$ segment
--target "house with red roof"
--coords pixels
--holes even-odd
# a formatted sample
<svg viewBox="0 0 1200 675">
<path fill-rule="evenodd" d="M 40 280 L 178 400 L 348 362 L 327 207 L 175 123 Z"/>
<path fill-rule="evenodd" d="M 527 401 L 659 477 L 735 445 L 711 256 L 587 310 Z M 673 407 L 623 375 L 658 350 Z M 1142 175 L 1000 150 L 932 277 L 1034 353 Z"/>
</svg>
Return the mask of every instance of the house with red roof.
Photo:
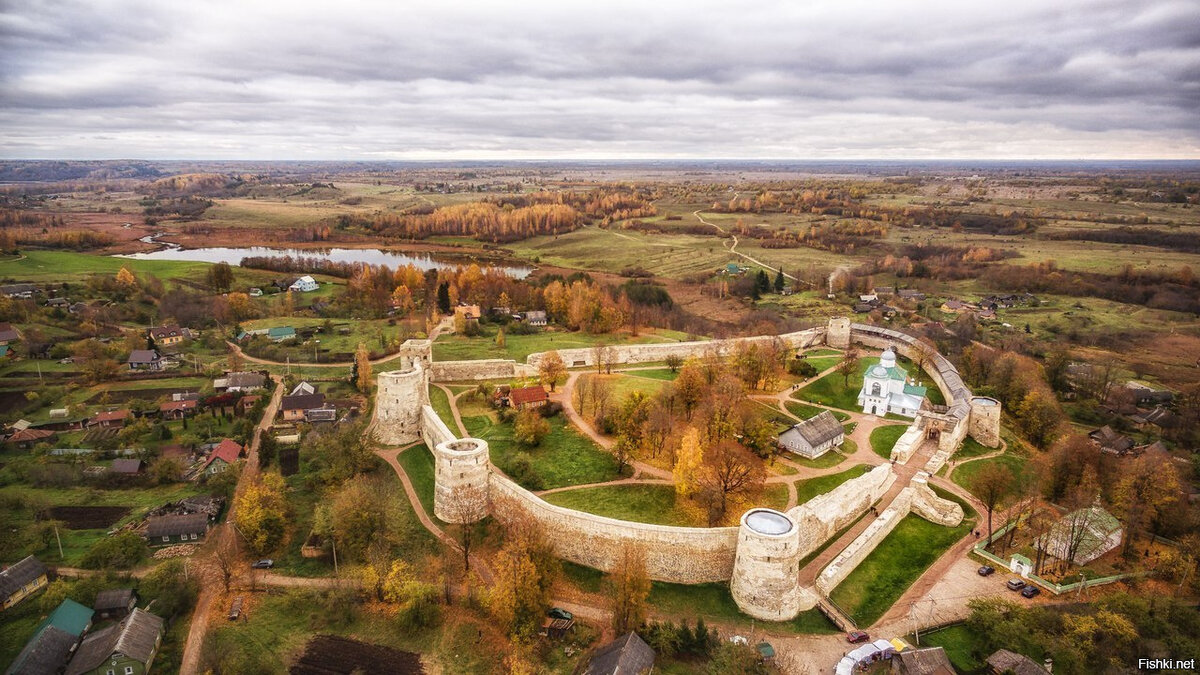
<svg viewBox="0 0 1200 675">
<path fill-rule="evenodd" d="M 223 472 L 238 461 L 242 451 L 242 446 L 231 439 L 224 439 L 212 449 L 205 462 L 201 473 L 211 475 Z"/>
<path fill-rule="evenodd" d="M 198 400 L 179 400 L 166 402 L 160 405 L 160 417 L 163 419 L 173 420 L 182 419 L 192 415 L 196 412 L 198 405 Z"/>
<path fill-rule="evenodd" d="M 548 395 L 544 387 L 540 385 L 530 386 L 531 387 L 515 388 L 509 391 L 509 405 L 519 410 L 529 407 L 539 407 L 546 404 L 548 400 Z"/>
<path fill-rule="evenodd" d="M 123 427 L 132 415 L 130 409 L 118 409 L 98 413 L 88 420 L 87 427 L 99 427 L 103 428 L 114 427 Z"/>
</svg>

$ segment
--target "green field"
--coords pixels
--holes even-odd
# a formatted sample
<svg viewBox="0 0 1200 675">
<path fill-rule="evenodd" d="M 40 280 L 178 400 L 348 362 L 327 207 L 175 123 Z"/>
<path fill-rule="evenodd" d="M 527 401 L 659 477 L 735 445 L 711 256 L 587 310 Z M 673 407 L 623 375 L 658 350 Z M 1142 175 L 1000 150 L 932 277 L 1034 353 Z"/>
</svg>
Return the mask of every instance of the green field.
<svg viewBox="0 0 1200 675">
<path fill-rule="evenodd" d="M 998 456 L 965 463 L 955 468 L 951 480 L 974 494 L 975 490 L 974 480 L 986 467 L 997 465 L 1008 467 L 1014 475 L 1018 477 L 1031 470 L 1024 456 L 1011 452 Z"/>
<path fill-rule="evenodd" d="M 592 441 L 569 425 L 561 415 L 549 419 L 551 431 L 537 448 L 523 448 L 513 440 L 511 424 L 498 423 L 491 414 L 464 417 L 464 424 L 472 436 L 488 441 L 492 462 L 508 475 L 528 489 L 548 489 L 565 486 L 604 482 L 618 478 L 617 465 L 611 454 L 596 446 Z M 531 471 L 522 471 L 519 466 L 526 460 Z"/>
<path fill-rule="evenodd" d="M 97 273 L 116 275 L 123 266 L 138 275 L 151 274 L 165 281 L 187 278 L 200 280 L 207 272 L 210 263 L 152 260 L 138 260 L 63 251 L 31 250 L 24 253 L 24 258 L 0 262 L 0 279 L 14 279 L 33 282 L 52 282 L 77 281 Z"/>
<path fill-rule="evenodd" d="M 430 385 L 429 390 L 430 405 L 451 431 L 457 433 L 456 425 L 454 419 L 451 403 L 447 393 L 441 387 Z"/>
<path fill-rule="evenodd" d="M 433 344 L 433 358 L 438 361 L 492 359 L 509 359 L 524 362 L 529 354 L 555 350 L 589 348 L 601 343 L 612 345 L 683 341 L 687 339 L 686 334 L 664 330 L 645 330 L 636 336 L 624 333 L 594 335 L 584 332 L 566 332 L 546 330 L 528 335 L 506 335 L 504 347 L 497 346 L 495 338 L 498 328 L 491 325 L 482 325 L 482 336 L 469 337 L 452 334 L 442 334 Z"/>
<path fill-rule="evenodd" d="M 817 496 L 830 491 L 847 481 L 860 476 L 870 471 L 873 467 L 867 464 L 859 464 L 841 472 L 796 482 L 797 498 L 797 504 L 802 504 Z"/>
<path fill-rule="evenodd" d="M 794 394 L 793 398 L 803 401 L 809 401 L 832 407 L 859 412 L 861 408 L 857 403 L 857 396 L 862 387 L 863 377 L 867 369 L 876 363 L 876 359 L 860 359 L 855 371 L 845 384 L 841 373 L 834 372 L 814 381 Z"/>
<path fill-rule="evenodd" d="M 693 527 L 701 527 L 705 525 L 700 519 L 698 510 L 688 510 L 678 501 L 674 487 L 670 485 L 645 484 L 628 484 L 624 485 L 601 486 L 561 492 L 545 495 L 544 500 L 552 504 L 616 519 L 663 525 Z"/>
<path fill-rule="evenodd" d="M 966 459 L 983 455 L 994 452 L 998 452 L 1000 448 L 990 448 L 981 444 L 974 439 L 968 436 L 964 440 L 960 448 L 953 454 L 952 459 L 959 461 Z"/>
<path fill-rule="evenodd" d="M 627 375 L 633 377 L 648 378 L 667 381 L 674 381 L 678 376 L 678 371 L 673 371 L 668 368 L 661 368 L 657 369 L 642 369 L 622 371 Z"/>
<path fill-rule="evenodd" d="M 706 621 L 717 621 L 745 625 L 750 623 L 774 631 L 798 634 L 829 634 L 839 632 L 816 608 L 803 612 L 793 620 L 786 622 L 751 622 L 738 608 L 731 595 L 727 583 L 716 583 L 689 585 L 653 582 L 648 601 L 650 605 L 665 613 L 689 617 L 692 624 L 697 617 L 704 617 Z"/>
<path fill-rule="evenodd" d="M 964 520 L 958 527 L 950 528 L 938 525 L 914 515 L 905 516 L 891 533 L 833 590 L 830 597 L 861 626 L 869 626 L 881 617 L 941 554 L 970 531 L 976 520 L 975 512 L 961 500 L 935 487 L 939 496 L 955 501 L 964 507 Z"/>
<path fill-rule="evenodd" d="M 427 515 L 434 519 L 434 503 L 435 469 L 434 460 L 432 454 L 424 444 L 419 444 L 403 451 L 397 456 L 397 460 L 407 475 Z"/>
<path fill-rule="evenodd" d="M 934 647 L 939 646 L 944 649 L 953 666 L 960 672 L 975 672 L 984 666 L 983 657 L 987 656 L 979 653 L 983 642 L 964 624 L 959 624 L 930 633 L 921 633 L 921 647 Z"/>
<path fill-rule="evenodd" d="M 846 459 L 847 455 L 854 454 L 857 449 L 856 444 L 847 437 L 842 446 L 838 449 L 827 452 L 819 457 L 811 459 L 795 454 L 788 454 L 786 458 L 798 465 L 808 468 L 822 469 L 838 465 Z"/>
<path fill-rule="evenodd" d="M 878 455 L 884 459 L 890 459 L 892 450 L 899 438 L 910 428 L 906 425 L 893 425 L 881 426 L 873 430 L 870 436 L 870 442 L 872 450 Z"/>
<path fill-rule="evenodd" d="M 787 401 L 785 406 L 789 412 L 804 420 L 812 418 L 827 409 L 795 401 Z M 849 414 L 835 410 L 831 410 L 832 414 L 840 421 L 844 422 L 850 418 Z"/>
</svg>

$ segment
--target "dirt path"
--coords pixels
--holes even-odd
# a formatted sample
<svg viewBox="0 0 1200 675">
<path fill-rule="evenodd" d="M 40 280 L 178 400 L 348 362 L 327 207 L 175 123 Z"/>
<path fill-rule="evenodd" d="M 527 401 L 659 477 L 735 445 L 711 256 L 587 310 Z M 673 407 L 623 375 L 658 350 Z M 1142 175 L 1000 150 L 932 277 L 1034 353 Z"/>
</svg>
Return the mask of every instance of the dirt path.
<svg viewBox="0 0 1200 675">
<path fill-rule="evenodd" d="M 457 403 L 458 394 L 456 394 L 448 387 L 444 385 L 435 383 L 434 385 L 443 391 L 446 395 L 449 402 L 453 419 L 461 437 L 468 437 L 470 436 L 463 422 Z"/>
<path fill-rule="evenodd" d="M 573 403 L 573 393 L 577 379 L 582 373 L 578 371 L 572 371 L 563 386 L 550 396 L 551 400 L 555 400 L 561 404 L 568 419 L 576 428 L 584 433 L 595 443 L 606 450 L 611 450 L 614 441 L 600 434 L 588 423 L 583 419 L 575 409 Z M 635 476 L 647 475 L 664 480 L 671 481 L 673 477 L 671 472 L 638 460 L 634 460 L 629 463 L 635 470 Z"/>
<path fill-rule="evenodd" d="M 210 614 L 211 605 L 220 585 L 219 579 L 213 578 L 216 571 L 211 563 L 213 551 L 222 545 L 227 537 L 235 536 L 232 524 L 236 499 L 250 482 L 258 475 L 258 450 L 262 435 L 270 428 L 278 411 L 283 393 L 283 382 L 279 380 L 253 436 L 225 521 L 210 531 L 202 551 L 193 560 L 196 574 L 201 580 L 201 590 L 193 611 L 187 639 L 184 645 L 180 671 L 181 675 L 194 675 L 199 669 L 200 653 Z"/>
<path fill-rule="evenodd" d="M 728 232 L 714 223 L 705 220 L 700 214 L 703 209 L 698 209 L 691 214 L 703 224 L 713 227 L 723 234 L 728 234 L 731 238 L 731 242 L 726 242 L 725 245 L 729 252 L 761 267 L 771 270 L 779 270 L 785 278 L 796 282 L 800 281 L 794 276 L 782 271 L 782 269 L 765 263 L 746 254 L 736 251 L 739 241 L 736 235 Z"/>
<path fill-rule="evenodd" d="M 534 492 L 536 496 L 543 496 L 568 491 L 607 486 L 639 484 L 652 485 L 674 485 L 674 481 L 665 479 L 651 479 L 631 478 L 595 483 L 565 486 Z"/>
</svg>

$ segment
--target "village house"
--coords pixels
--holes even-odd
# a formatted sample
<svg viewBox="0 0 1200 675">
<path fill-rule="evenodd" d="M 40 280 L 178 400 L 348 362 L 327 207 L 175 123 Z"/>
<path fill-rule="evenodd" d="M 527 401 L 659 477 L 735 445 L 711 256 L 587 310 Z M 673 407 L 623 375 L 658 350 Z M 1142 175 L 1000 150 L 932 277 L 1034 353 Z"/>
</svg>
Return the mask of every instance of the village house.
<svg viewBox="0 0 1200 675">
<path fill-rule="evenodd" d="M 1140 430 L 1146 431 L 1152 427 L 1156 427 L 1161 430 L 1170 429 L 1178 426 L 1179 418 L 1172 411 L 1161 406 L 1157 406 L 1153 410 L 1145 411 L 1140 409 L 1129 416 L 1129 420 Z"/>
<path fill-rule="evenodd" d="M 51 308 L 65 308 L 70 306 L 70 299 L 63 297 L 54 297 L 46 300 L 45 305 Z"/>
<path fill-rule="evenodd" d="M 182 343 L 186 339 L 190 339 L 191 335 L 188 329 L 172 325 L 157 327 L 149 329 L 149 336 L 158 346 L 170 346 Z"/>
<path fill-rule="evenodd" d="M 4 438 L 4 443 L 22 449 L 30 449 L 40 443 L 55 443 L 59 439 L 57 434 L 54 430 L 44 429 L 26 428 L 15 431 Z"/>
<path fill-rule="evenodd" d="M 212 475 L 225 471 L 237 462 L 243 449 L 241 445 L 230 439 L 226 438 L 212 448 L 201 470 L 201 474 Z"/>
<path fill-rule="evenodd" d="M 321 393 L 291 395 L 282 397 L 280 408 L 280 414 L 283 420 L 292 422 L 304 420 L 308 411 L 325 407 L 325 395 Z"/>
<path fill-rule="evenodd" d="M 0 285 L 0 294 L 10 298 L 25 299 L 30 299 L 37 290 L 36 285 L 31 283 L 18 283 L 16 284 Z"/>
<path fill-rule="evenodd" d="M 191 514 L 156 516 L 147 518 L 145 538 L 149 546 L 164 546 L 174 544 L 194 542 L 202 540 L 206 534 L 209 526 L 208 517 L 202 513 L 189 513 Z"/>
<path fill-rule="evenodd" d="M 1050 672 L 1035 661 L 1021 654 L 1004 649 L 999 649 L 987 658 L 988 672 L 994 675 L 1046 675 Z"/>
<path fill-rule="evenodd" d="M 24 599 L 47 585 L 47 569 L 35 556 L 28 556 L 0 571 L 0 609 L 7 609 L 19 603 Z"/>
<path fill-rule="evenodd" d="M 93 610 L 67 598 L 45 619 L 38 625 L 29 641 L 7 670 L 6 675 L 26 675 L 58 673 L 67 665 L 80 638 L 92 625 Z"/>
<path fill-rule="evenodd" d="M 894 287 L 888 286 L 881 286 L 874 288 L 872 292 L 879 297 L 889 297 L 895 295 L 895 291 Z"/>
<path fill-rule="evenodd" d="M 312 276 L 304 275 L 297 279 L 288 287 L 290 291 L 305 292 L 311 292 L 319 290 L 319 284 Z"/>
<path fill-rule="evenodd" d="M 912 418 L 923 407 L 927 389 L 911 382 L 905 369 L 897 365 L 897 358 L 893 349 L 889 347 L 881 356 L 877 365 L 870 367 L 865 374 L 862 388 L 859 393 L 857 400 L 864 413 L 881 416 L 892 413 Z"/>
<path fill-rule="evenodd" d="M 337 411 L 335 407 L 326 402 L 322 407 L 305 410 L 304 417 L 305 421 L 309 423 L 332 423 L 337 421 Z"/>
<path fill-rule="evenodd" d="M 969 304 L 955 299 L 946 299 L 939 308 L 943 313 L 962 314 L 973 312 L 975 308 Z"/>
<path fill-rule="evenodd" d="M 240 392 L 251 391 L 264 388 L 267 377 L 261 373 L 253 372 L 231 372 L 222 377 L 213 379 L 213 389 L 218 392 Z"/>
<path fill-rule="evenodd" d="M 543 310 L 532 310 L 524 313 L 524 322 L 530 326 L 539 327 L 543 327 L 547 325 L 547 313 Z"/>
<path fill-rule="evenodd" d="M 0 324 L 0 345 L 7 345 L 19 341 L 21 337 L 18 331 L 13 327 L 11 323 L 4 322 Z"/>
<path fill-rule="evenodd" d="M 156 350 L 133 350 L 127 360 L 127 364 L 131 370 L 152 370 L 156 371 L 163 369 L 163 362 L 159 354 Z"/>
<path fill-rule="evenodd" d="M 901 289 L 896 293 L 901 299 L 919 302 L 926 300 L 926 294 L 917 290 L 909 289 Z"/>
<path fill-rule="evenodd" d="M 306 381 L 302 381 L 289 392 L 288 396 L 293 396 L 313 394 L 318 392 L 318 387 Z"/>
<path fill-rule="evenodd" d="M 120 619 L 130 614 L 136 605 L 137 599 L 136 593 L 131 589 L 126 588 L 101 591 L 97 593 L 93 608 L 99 619 Z"/>
<path fill-rule="evenodd" d="M 162 640 L 164 629 L 164 619 L 139 608 L 134 608 L 131 614 L 120 622 L 90 634 L 82 640 L 64 675 L 147 675 Z"/>
<path fill-rule="evenodd" d="M 821 456 L 844 442 L 844 428 L 831 411 L 826 410 L 811 418 L 793 426 L 778 437 L 778 444 L 786 450 L 811 459 Z"/>
<path fill-rule="evenodd" d="M 235 413 L 239 416 L 244 416 L 253 409 L 254 406 L 262 397 L 258 395 L 246 395 L 239 398 L 235 404 Z"/>
<path fill-rule="evenodd" d="M 516 409 L 521 410 L 527 408 L 534 408 L 544 406 L 548 401 L 548 395 L 544 387 L 540 385 L 536 385 L 528 387 L 510 389 L 508 396 L 508 405 Z"/>
<path fill-rule="evenodd" d="M 159 409 L 160 417 L 165 420 L 176 420 L 191 416 L 197 411 L 198 405 L 198 400 L 181 400 L 179 401 L 171 401 L 162 403 Z"/>
<path fill-rule="evenodd" d="M 1133 439 L 1116 431 L 1111 426 L 1106 425 L 1088 433 L 1088 437 L 1097 448 L 1104 452 L 1120 456 L 1130 452 L 1135 444 Z"/>
<path fill-rule="evenodd" d="M 454 314 L 456 319 L 461 318 L 468 321 L 477 320 L 481 317 L 481 311 L 479 306 L 474 304 L 461 304 L 454 307 Z"/>
<path fill-rule="evenodd" d="M 630 632 L 597 649 L 589 661 L 583 675 L 640 675 L 652 671 L 656 656 L 654 650 L 634 632 Z"/>
<path fill-rule="evenodd" d="M 142 471 L 143 465 L 142 460 L 135 458 L 119 458 L 113 460 L 110 471 L 114 474 L 131 476 L 137 475 Z"/>
<path fill-rule="evenodd" d="M 930 647 L 932 648 L 914 649 L 910 648 L 896 652 L 891 659 L 891 675 L 956 675 L 956 671 L 953 667 L 947 655 L 942 647 Z"/>
<path fill-rule="evenodd" d="M 99 412 L 87 421 L 86 426 L 89 428 L 100 428 L 123 427 L 132 416 L 131 410 L 127 409 L 112 410 Z"/>
</svg>

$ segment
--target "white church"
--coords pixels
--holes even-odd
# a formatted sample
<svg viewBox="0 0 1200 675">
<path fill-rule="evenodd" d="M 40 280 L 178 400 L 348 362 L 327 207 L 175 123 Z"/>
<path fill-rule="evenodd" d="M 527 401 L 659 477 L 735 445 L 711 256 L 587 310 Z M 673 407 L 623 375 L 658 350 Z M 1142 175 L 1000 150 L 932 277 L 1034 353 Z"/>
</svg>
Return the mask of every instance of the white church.
<svg viewBox="0 0 1200 675">
<path fill-rule="evenodd" d="M 906 370 L 897 365 L 896 354 L 892 348 L 888 348 L 881 356 L 878 364 L 869 368 L 864 376 L 864 382 L 857 399 L 864 413 L 882 416 L 891 413 L 913 418 L 921 408 L 927 391 L 925 387 L 910 383 Z"/>
</svg>

